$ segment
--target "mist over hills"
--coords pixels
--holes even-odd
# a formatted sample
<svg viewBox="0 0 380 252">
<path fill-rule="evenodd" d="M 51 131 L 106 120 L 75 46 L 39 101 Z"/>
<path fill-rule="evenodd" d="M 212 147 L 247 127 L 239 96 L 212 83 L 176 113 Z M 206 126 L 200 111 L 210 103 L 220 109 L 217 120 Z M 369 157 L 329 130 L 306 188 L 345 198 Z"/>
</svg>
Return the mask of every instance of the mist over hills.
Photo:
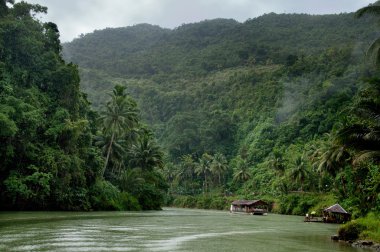
<svg viewBox="0 0 380 252">
<path fill-rule="evenodd" d="M 172 30 L 148 24 L 141 24 L 130 27 L 105 29 L 95 31 L 64 45 L 63 55 L 65 59 L 79 65 L 82 79 L 81 86 L 97 110 L 107 97 L 106 92 L 118 83 L 127 86 L 129 92 L 138 102 L 143 120 L 152 126 L 160 143 L 168 152 L 171 160 L 178 160 L 184 154 L 200 155 L 205 152 L 213 153 L 221 152 L 232 159 L 248 150 L 248 160 L 253 164 L 261 164 L 274 152 L 286 153 L 292 144 L 309 142 L 332 130 L 339 121 L 336 116 L 343 116 L 343 108 L 350 103 L 357 90 L 356 84 L 364 71 L 362 63 L 364 52 L 372 39 L 376 37 L 376 24 L 372 18 L 355 19 L 353 14 L 325 15 L 279 14 L 270 13 L 242 23 L 229 19 L 217 19 L 182 25 Z M 292 151 L 302 154 L 302 149 Z"/>
</svg>

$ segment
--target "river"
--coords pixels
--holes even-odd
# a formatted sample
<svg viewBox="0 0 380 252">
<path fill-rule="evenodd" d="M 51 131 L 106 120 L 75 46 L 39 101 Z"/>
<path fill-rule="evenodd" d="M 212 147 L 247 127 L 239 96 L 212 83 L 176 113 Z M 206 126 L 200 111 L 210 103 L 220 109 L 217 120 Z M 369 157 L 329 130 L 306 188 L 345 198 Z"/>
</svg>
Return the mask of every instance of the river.
<svg viewBox="0 0 380 252">
<path fill-rule="evenodd" d="M 330 241 L 330 236 L 336 233 L 338 225 L 319 223 L 303 223 L 303 217 L 270 214 L 266 216 L 258 216 L 235 214 L 231 214 L 225 211 L 199 210 L 166 208 L 162 211 L 136 212 L 6 212 L 0 213 L 0 251 L 162 251 L 255 251 L 259 252 L 334 251 L 365 251 L 359 249 L 355 249 L 343 243 Z"/>
</svg>

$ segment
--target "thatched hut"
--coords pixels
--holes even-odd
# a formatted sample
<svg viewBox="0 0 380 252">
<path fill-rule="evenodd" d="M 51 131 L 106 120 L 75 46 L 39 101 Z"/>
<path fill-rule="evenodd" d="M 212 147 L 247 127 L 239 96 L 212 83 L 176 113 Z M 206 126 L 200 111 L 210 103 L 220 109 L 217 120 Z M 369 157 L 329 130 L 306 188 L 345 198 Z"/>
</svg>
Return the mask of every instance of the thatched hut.
<svg viewBox="0 0 380 252">
<path fill-rule="evenodd" d="M 231 203 L 230 212 L 237 213 L 245 213 L 259 215 L 266 214 L 268 211 L 268 204 L 265 202 L 261 200 L 236 200 Z"/>
<path fill-rule="evenodd" d="M 329 223 L 344 223 L 350 220 L 351 216 L 351 214 L 349 213 L 338 204 L 335 204 L 323 210 L 323 221 Z"/>
</svg>

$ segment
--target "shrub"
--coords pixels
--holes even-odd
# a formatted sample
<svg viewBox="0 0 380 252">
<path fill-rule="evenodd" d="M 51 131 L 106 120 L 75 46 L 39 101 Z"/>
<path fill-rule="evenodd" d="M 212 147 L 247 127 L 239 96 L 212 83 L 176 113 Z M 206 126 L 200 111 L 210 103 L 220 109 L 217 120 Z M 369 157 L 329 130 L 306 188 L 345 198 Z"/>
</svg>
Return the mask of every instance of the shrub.
<svg viewBox="0 0 380 252">
<path fill-rule="evenodd" d="M 359 238 L 364 239 L 368 239 L 372 240 L 376 242 L 380 242 L 380 217 L 379 213 L 377 213 L 371 212 L 373 213 L 369 213 L 366 217 L 358 219 L 357 221 L 364 227 L 363 231 L 361 232 Z"/>
<path fill-rule="evenodd" d="M 98 180 L 93 186 L 91 190 L 91 194 L 90 199 L 93 210 L 140 210 L 141 208 L 136 198 L 125 192 L 121 192 L 113 185 L 110 182 L 102 180 Z"/>
<path fill-rule="evenodd" d="M 210 209 L 211 199 L 211 197 L 207 196 L 200 196 L 197 201 L 196 207 L 200 209 Z"/>
<path fill-rule="evenodd" d="M 350 241 L 355 240 L 359 238 L 359 235 L 364 228 L 365 227 L 361 224 L 355 221 L 351 221 L 341 226 L 338 231 L 339 239 L 347 241 Z"/>
<path fill-rule="evenodd" d="M 226 199 L 221 197 L 214 197 L 216 198 L 212 198 L 211 202 L 209 208 L 210 206 L 210 209 L 222 210 L 226 209 Z"/>
</svg>

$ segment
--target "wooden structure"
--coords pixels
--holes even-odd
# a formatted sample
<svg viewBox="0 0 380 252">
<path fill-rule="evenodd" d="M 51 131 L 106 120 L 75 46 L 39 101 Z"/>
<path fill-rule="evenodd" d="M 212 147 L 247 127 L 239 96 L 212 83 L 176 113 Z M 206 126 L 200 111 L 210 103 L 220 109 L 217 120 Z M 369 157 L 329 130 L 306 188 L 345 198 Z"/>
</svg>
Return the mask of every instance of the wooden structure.
<svg viewBox="0 0 380 252">
<path fill-rule="evenodd" d="M 351 215 L 338 204 L 333 205 L 323 210 L 323 221 L 327 223 L 344 223 L 350 220 L 351 219 Z"/>
<path fill-rule="evenodd" d="M 244 213 L 249 214 L 260 215 L 267 214 L 268 212 L 268 204 L 265 202 L 261 200 L 236 200 L 231 203 L 230 212 L 233 213 Z"/>
<path fill-rule="evenodd" d="M 306 214 L 304 221 L 305 222 L 323 222 L 323 218 L 321 217 L 315 216 L 315 212 L 314 211 L 314 215 L 313 212 L 309 215 L 310 214 Z"/>
</svg>

